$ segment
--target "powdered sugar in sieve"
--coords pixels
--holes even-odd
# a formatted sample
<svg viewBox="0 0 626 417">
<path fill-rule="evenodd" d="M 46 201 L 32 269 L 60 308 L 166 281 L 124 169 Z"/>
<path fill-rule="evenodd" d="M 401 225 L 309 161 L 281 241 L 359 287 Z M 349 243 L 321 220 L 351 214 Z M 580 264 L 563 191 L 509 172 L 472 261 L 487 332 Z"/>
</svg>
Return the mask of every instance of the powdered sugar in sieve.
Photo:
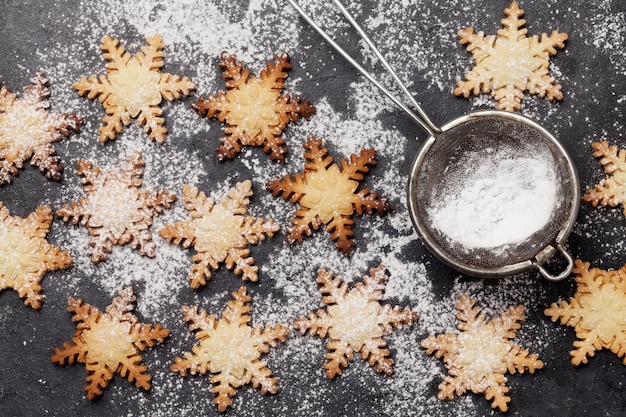
<svg viewBox="0 0 626 417">
<path fill-rule="evenodd" d="M 444 173 L 447 180 L 439 198 L 427 211 L 434 228 L 451 240 L 469 249 L 484 248 L 498 248 L 503 251 L 509 245 L 522 242 L 544 227 L 551 217 L 556 207 L 557 199 L 556 175 L 553 161 L 544 156 L 539 158 L 535 157 L 521 156 L 507 149 L 487 148 L 482 153 L 474 152 L 461 155 L 456 163 L 449 165 Z"/>
</svg>

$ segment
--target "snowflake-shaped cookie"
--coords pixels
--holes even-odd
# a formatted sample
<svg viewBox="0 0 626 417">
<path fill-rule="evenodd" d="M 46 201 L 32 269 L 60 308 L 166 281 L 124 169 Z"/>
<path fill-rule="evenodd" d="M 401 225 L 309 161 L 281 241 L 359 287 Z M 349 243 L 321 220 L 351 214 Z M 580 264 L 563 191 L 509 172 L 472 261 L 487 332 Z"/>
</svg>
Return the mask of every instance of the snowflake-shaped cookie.
<svg viewBox="0 0 626 417">
<path fill-rule="evenodd" d="M 49 179 L 60 180 L 63 169 L 52 143 L 59 141 L 73 132 L 78 132 L 84 121 L 74 113 L 68 114 L 64 113 L 60 114 L 53 113 L 49 110 L 50 104 L 48 100 L 50 96 L 49 82 L 44 73 L 37 72 L 20 99 L 5 86 L 0 89 L 0 185 L 12 182 L 12 177 L 18 175 L 18 169 L 22 168 L 25 161 L 30 158 L 31 165 L 37 166 L 40 172 Z"/>
<path fill-rule="evenodd" d="M 90 251 L 93 263 L 98 263 L 106 259 L 106 254 L 111 252 L 113 245 L 122 245 L 130 242 L 133 249 L 139 248 L 140 255 L 155 257 L 155 245 L 149 230 L 153 217 L 170 208 L 176 197 L 165 190 L 142 190 L 143 161 L 140 152 L 136 152 L 127 157 L 127 163 L 122 165 L 118 171 L 103 171 L 88 161 L 79 160 L 77 173 L 82 177 L 81 182 L 87 195 L 76 203 L 65 204 L 56 214 L 66 222 L 71 220 L 73 224 L 80 224 L 88 228 L 91 236 Z"/>
<path fill-rule="evenodd" d="M 602 165 L 607 176 L 593 189 L 589 189 L 583 197 L 583 201 L 591 204 L 594 208 L 599 204 L 603 206 L 609 206 L 614 207 L 622 203 L 624 215 L 626 216 L 626 150 L 622 149 L 618 151 L 617 146 L 613 145 L 609 146 L 607 141 L 591 143 L 594 151 L 593 156 L 600 159 L 600 164 Z"/>
<path fill-rule="evenodd" d="M 73 263 L 68 253 L 51 244 L 46 240 L 53 218 L 51 208 L 47 206 L 38 207 L 35 212 L 30 213 L 26 219 L 16 216 L 11 216 L 9 211 L 0 201 L 0 290 L 10 288 L 18 292 L 19 297 L 24 298 L 25 304 L 35 309 L 39 309 L 44 296 L 40 294 L 41 289 L 40 282 L 46 272 L 66 268 Z"/>
<path fill-rule="evenodd" d="M 73 314 L 72 321 L 76 323 L 77 329 L 71 343 L 65 341 L 62 348 L 56 348 L 51 360 L 60 365 L 77 362 L 85 364 L 88 375 L 85 389 L 88 400 L 93 400 L 102 394 L 102 390 L 107 387 L 109 382 L 117 373 L 139 388 L 147 390 L 151 387 L 151 377 L 139 352 L 158 343 L 162 343 L 169 334 L 169 330 L 164 328 L 159 324 L 154 325 L 141 323 L 133 313 L 135 299 L 132 286 L 118 292 L 118 297 L 113 298 L 111 305 L 106 308 L 106 313 L 102 313 L 99 309 L 79 299 L 69 298 L 67 311 Z"/>
<path fill-rule="evenodd" d="M 224 262 L 227 268 L 231 269 L 245 281 L 257 282 L 258 278 L 258 267 L 254 265 L 254 261 L 247 246 L 264 240 L 266 236 L 272 237 L 281 227 L 271 219 L 265 220 L 246 215 L 250 197 L 252 196 L 251 181 L 248 180 L 237 184 L 219 204 L 215 204 L 194 186 L 184 185 L 182 193 L 182 198 L 192 219 L 165 226 L 158 234 L 171 243 L 179 244 L 186 248 L 192 245 L 196 252 L 189 277 L 191 287 L 197 288 L 211 279 L 211 271 L 219 269 L 219 263 Z"/>
<path fill-rule="evenodd" d="M 502 411 L 507 411 L 511 398 L 507 395 L 509 388 L 505 385 L 507 381 L 505 373 L 532 372 L 543 367 L 543 363 L 538 359 L 536 354 L 529 355 L 528 351 L 511 342 L 520 326 L 519 322 L 525 319 L 523 305 L 513 308 L 488 322 L 478 307 L 474 307 L 475 301 L 466 295 L 462 295 L 457 305 L 460 334 L 449 334 L 431 335 L 420 343 L 429 355 L 434 353 L 437 358 L 443 357 L 449 375 L 445 377 L 439 387 L 439 392 L 437 396 L 440 400 L 453 398 L 455 394 L 460 395 L 469 390 L 478 394 L 483 393 L 487 400 L 492 400 L 492 408 L 498 408 Z"/>
<path fill-rule="evenodd" d="M 293 178 L 288 174 L 282 180 L 278 179 L 268 182 L 266 186 L 274 196 L 281 195 L 283 199 L 296 203 L 300 206 L 291 222 L 293 227 L 288 230 L 287 241 L 291 243 L 302 241 L 303 235 L 309 236 L 322 225 L 326 224 L 327 231 L 331 233 L 331 238 L 337 241 L 336 248 L 347 255 L 355 245 L 353 227 L 354 223 L 353 214 L 361 215 L 365 212 L 370 215 L 376 212 L 379 216 L 392 210 L 385 197 L 378 198 L 376 192 L 372 192 L 368 189 L 357 190 L 359 183 L 369 171 L 369 166 L 376 164 L 376 151 L 372 149 L 363 149 L 359 155 L 352 154 L 349 161 L 342 158 L 339 164 L 333 164 L 333 158 L 327 155 L 327 148 L 322 147 L 322 140 L 311 136 L 303 145 L 306 151 L 304 155 L 306 160 L 303 174 L 296 173 Z"/>
<path fill-rule="evenodd" d="M 326 362 L 323 366 L 326 376 L 330 379 L 342 374 L 342 367 L 346 368 L 353 359 L 355 352 L 360 354 L 377 372 L 392 375 L 394 362 L 389 356 L 390 352 L 386 349 L 387 343 L 383 336 L 392 332 L 394 328 L 400 330 L 403 324 L 410 326 L 420 316 L 408 307 L 402 309 L 398 306 L 381 305 L 380 301 L 383 297 L 387 279 L 384 265 L 370 269 L 370 276 L 364 276 L 363 281 L 358 283 L 351 289 L 339 278 L 333 278 L 333 273 L 320 268 L 317 280 L 327 309 L 308 313 L 308 317 L 301 316 L 292 326 L 303 335 L 308 331 L 312 335 L 317 335 L 321 338 L 328 338 Z"/>
<path fill-rule="evenodd" d="M 472 94 L 490 93 L 498 103 L 497 109 L 511 111 L 520 110 L 525 91 L 542 97 L 546 96 L 550 101 L 562 99 L 561 85 L 555 83 L 555 78 L 549 75 L 550 56 L 556 54 L 556 48 L 563 48 L 568 35 L 554 30 L 550 36 L 543 33 L 540 40 L 536 34 L 529 39 L 526 35 L 525 20 L 521 18 L 525 12 L 519 7 L 517 2 L 512 2 L 505 12 L 506 18 L 501 21 L 503 29 L 498 30 L 497 37 L 492 35 L 485 36 L 483 32 L 474 33 L 474 28 L 459 30 L 460 43 L 473 55 L 475 66 L 465 77 L 466 81 L 458 81 L 454 94 L 458 96 L 462 95 L 467 98 Z"/>
<path fill-rule="evenodd" d="M 586 364 L 589 357 L 593 357 L 596 351 L 605 348 L 616 354 L 626 366 L 626 265 L 618 270 L 607 271 L 596 268 L 589 268 L 591 264 L 576 260 L 573 272 L 576 276 L 577 290 L 573 298 L 568 302 L 563 301 L 559 304 L 554 303 L 544 312 L 555 322 L 560 319 L 560 323 L 575 328 L 577 340 L 572 345 L 576 348 L 570 353 L 572 365 Z"/>
<path fill-rule="evenodd" d="M 190 330 L 195 331 L 198 344 L 191 349 L 193 353 L 185 352 L 183 358 L 177 357 L 170 369 L 184 377 L 188 372 L 193 375 L 211 373 L 210 383 L 215 384 L 212 390 L 215 396 L 213 403 L 217 405 L 220 412 L 226 411 L 232 404 L 232 398 L 236 393 L 236 388 L 252 383 L 254 388 L 261 387 L 262 394 L 278 392 L 277 382 L 266 363 L 260 359 L 261 354 L 269 352 L 269 347 L 276 347 L 279 342 L 284 342 L 289 333 L 289 329 L 281 324 L 252 327 L 249 325 L 251 318 L 249 314 L 251 297 L 247 295 L 246 287 L 241 286 L 238 291 L 232 293 L 233 300 L 229 301 L 220 319 L 196 307 L 184 306 L 184 321 L 189 323 Z"/>
<path fill-rule="evenodd" d="M 284 162 L 287 151 L 284 140 L 280 136 L 288 123 L 297 121 L 301 117 L 307 118 L 316 111 L 306 98 L 301 103 L 299 98 L 291 99 L 289 94 L 281 95 L 287 76 L 287 72 L 291 67 L 288 54 L 276 55 L 273 62 L 268 62 L 266 68 L 261 72 L 259 77 L 250 77 L 250 73 L 236 57 L 223 51 L 219 65 L 222 70 L 227 91 L 218 93 L 217 97 L 210 93 L 207 100 L 202 96 L 193 106 L 200 115 L 209 118 L 216 118 L 227 125 L 224 129 L 225 136 L 220 139 L 223 143 L 218 149 L 218 160 L 234 158 L 241 150 L 242 146 L 263 146 L 263 151 L 270 154 L 270 159 Z"/>
<path fill-rule="evenodd" d="M 81 96 L 86 95 L 90 99 L 97 98 L 103 105 L 107 115 L 103 117 L 103 124 L 99 129 L 99 141 L 103 142 L 112 139 L 135 119 L 149 134 L 149 138 L 159 143 L 164 142 L 167 130 L 164 126 L 163 112 L 159 105 L 163 99 L 170 101 L 178 99 L 183 95 L 188 95 L 196 86 L 185 75 L 182 79 L 177 75 L 161 72 L 164 44 L 160 34 L 147 39 L 147 45 L 141 47 L 141 52 L 132 56 L 119 45 L 119 40 L 106 36 L 101 47 L 106 64 L 107 75 L 93 76 L 89 78 L 83 77 L 72 86 Z"/>
</svg>

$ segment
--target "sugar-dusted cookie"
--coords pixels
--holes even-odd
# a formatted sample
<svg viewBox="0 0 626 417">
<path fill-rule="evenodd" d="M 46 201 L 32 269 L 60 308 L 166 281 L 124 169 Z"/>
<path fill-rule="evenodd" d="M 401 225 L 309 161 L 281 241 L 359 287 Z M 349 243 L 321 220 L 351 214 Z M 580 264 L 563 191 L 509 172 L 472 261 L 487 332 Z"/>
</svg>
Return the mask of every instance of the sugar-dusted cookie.
<svg viewBox="0 0 626 417">
<path fill-rule="evenodd" d="M 291 69 L 289 54 L 276 55 L 273 62 L 268 62 L 265 69 L 261 72 L 259 77 L 250 77 L 250 73 L 236 57 L 223 51 L 219 65 L 223 72 L 227 90 L 216 95 L 210 94 L 207 99 L 201 97 L 193 106 L 202 117 L 215 118 L 226 125 L 224 129 L 225 136 L 220 139 L 224 143 L 218 147 L 218 160 L 234 158 L 241 150 L 242 146 L 262 146 L 264 151 L 270 155 L 270 159 L 284 162 L 287 149 L 281 135 L 288 123 L 297 121 L 300 117 L 307 118 L 316 110 L 306 99 L 302 101 L 298 98 L 292 100 L 289 94 L 281 95 L 287 76 L 287 71 Z"/>
<path fill-rule="evenodd" d="M 81 179 L 86 195 L 77 202 L 66 203 L 55 213 L 64 221 L 82 225 L 88 228 L 91 236 L 90 251 L 93 263 L 98 263 L 106 259 L 106 254 L 111 252 L 113 246 L 130 243 L 133 249 L 139 249 L 140 254 L 154 258 L 156 245 L 153 241 L 149 229 L 154 217 L 170 207 L 177 198 L 165 190 L 146 190 L 142 188 L 143 162 L 140 151 L 127 156 L 127 161 L 116 171 L 104 171 L 87 161 L 79 160 L 77 172 Z"/>
<path fill-rule="evenodd" d="M 390 353 L 386 348 L 387 343 L 383 336 L 392 332 L 394 328 L 400 330 L 404 324 L 410 326 L 420 316 L 408 307 L 391 306 L 387 304 L 380 305 L 388 278 L 384 266 L 370 269 L 370 275 L 365 277 L 351 289 L 339 278 L 334 278 L 333 273 L 320 268 L 317 279 L 326 309 L 308 313 L 308 317 L 302 316 L 294 322 L 293 327 L 302 334 L 307 333 L 328 339 L 326 356 L 327 361 L 323 366 L 326 376 L 331 380 L 342 373 L 342 368 L 347 367 L 357 352 L 377 372 L 392 375 L 394 361 L 389 357 Z"/>
<path fill-rule="evenodd" d="M 50 96 L 49 82 L 44 73 L 37 72 L 20 99 L 5 86 L 0 89 L 0 184 L 10 183 L 25 161 L 29 158 L 31 165 L 37 166 L 40 172 L 50 179 L 61 180 L 63 168 L 52 144 L 59 141 L 73 132 L 78 132 L 83 123 L 83 119 L 72 113 L 57 114 L 50 111 L 50 104 L 48 100 Z"/>
<path fill-rule="evenodd" d="M 185 76 L 181 79 L 178 75 L 161 72 L 160 70 L 163 65 L 164 44 L 160 34 L 147 39 L 147 45 L 141 46 L 141 51 L 132 56 L 119 45 L 119 40 L 106 36 L 101 47 L 106 64 L 107 75 L 83 77 L 72 86 L 81 96 L 86 95 L 90 99 L 97 98 L 103 104 L 106 114 L 103 118 L 103 124 L 99 129 L 100 133 L 99 141 L 103 142 L 112 139 L 135 119 L 149 134 L 149 138 L 159 143 L 164 142 L 167 130 L 164 126 L 165 121 L 159 105 L 163 99 L 170 101 L 178 99 L 183 95 L 189 95 L 196 85 Z"/>
<path fill-rule="evenodd" d="M 593 208 L 599 206 L 597 205 L 614 207 L 620 204 L 623 206 L 624 215 L 626 216 L 626 149 L 620 149 L 619 152 L 617 146 L 611 145 L 606 141 L 600 142 L 593 142 L 592 147 L 594 151 L 593 156 L 599 159 L 600 164 L 603 166 L 606 176 L 595 188 L 589 189 L 583 197 L 584 202 L 592 204 Z"/>
<path fill-rule="evenodd" d="M 0 290 L 10 288 L 18 292 L 19 296 L 24 299 L 24 303 L 38 310 L 44 297 L 41 293 L 40 282 L 46 272 L 66 268 L 72 264 L 72 259 L 68 253 L 50 244 L 46 239 L 53 219 L 51 207 L 47 206 L 40 206 L 25 219 L 15 216 L 11 216 L 9 211 L 0 201 Z"/>
<path fill-rule="evenodd" d="M 254 265 L 254 261 L 247 246 L 264 240 L 267 236 L 272 237 L 281 227 L 271 219 L 265 220 L 246 215 L 252 193 L 251 181 L 247 180 L 237 184 L 218 205 L 195 187 L 188 185 L 183 186 L 182 198 L 192 219 L 168 225 L 158 233 L 170 243 L 180 244 L 185 248 L 193 246 L 196 252 L 189 279 L 192 287 L 197 288 L 211 279 L 211 271 L 219 269 L 219 263 L 224 262 L 227 268 L 231 269 L 245 281 L 249 280 L 254 282 L 258 280 L 258 267 Z"/>
<path fill-rule="evenodd" d="M 233 300 L 229 301 L 220 319 L 196 307 L 184 306 L 184 321 L 188 323 L 191 330 L 196 332 L 197 345 L 192 348 L 193 353 L 185 352 L 183 357 L 177 357 L 170 370 L 183 376 L 190 374 L 214 374 L 209 381 L 215 386 L 211 389 L 215 396 L 213 403 L 217 405 L 220 412 L 225 412 L 232 404 L 232 398 L 236 393 L 236 388 L 249 384 L 256 388 L 260 388 L 263 394 L 270 393 L 275 394 L 278 390 L 277 380 L 272 374 L 265 361 L 260 359 L 261 354 L 269 352 L 269 347 L 276 347 L 279 342 L 284 342 L 289 333 L 289 328 L 280 324 L 251 327 L 250 306 L 251 297 L 247 293 L 246 288 L 242 286 L 238 291 L 232 293 Z"/>
<path fill-rule="evenodd" d="M 442 357 L 449 374 L 439 386 L 439 392 L 437 396 L 440 400 L 451 399 L 456 395 L 460 395 L 469 390 L 478 394 L 484 394 L 487 400 L 491 400 L 493 408 L 498 408 L 502 411 L 507 411 L 511 398 L 506 394 L 510 391 L 506 385 L 507 379 L 504 374 L 529 371 L 531 373 L 544 366 L 537 356 L 511 342 L 520 326 L 519 322 L 525 319 L 523 306 L 513 307 L 488 322 L 485 316 L 480 313 L 480 309 L 474 306 L 475 302 L 466 295 L 462 295 L 457 305 L 459 322 L 458 327 L 461 333 L 457 334 L 448 333 L 435 336 L 431 334 L 428 338 L 421 341 L 421 345 L 429 355 L 434 353 L 437 358 Z"/>
<path fill-rule="evenodd" d="M 576 276 L 577 290 L 572 299 L 568 302 L 553 303 L 544 313 L 555 322 L 559 319 L 561 324 L 575 328 L 577 340 L 573 344 L 575 349 L 570 352 L 572 365 L 578 365 L 588 363 L 588 358 L 593 356 L 597 350 L 608 349 L 619 357 L 623 358 L 622 362 L 626 365 L 626 265 L 620 269 L 607 271 L 597 268 L 590 268 L 590 263 L 576 259 L 573 272 Z"/>
<path fill-rule="evenodd" d="M 475 66 L 465 77 L 465 81 L 458 81 L 453 94 L 467 98 L 472 94 L 477 95 L 491 92 L 492 97 L 498 102 L 498 109 L 510 111 L 520 110 L 525 91 L 542 97 L 546 96 L 550 100 L 562 100 L 561 85 L 555 83 L 555 79 L 549 74 L 550 56 L 556 54 L 556 48 L 562 48 L 569 35 L 554 30 L 549 37 L 546 33 L 541 33 L 541 39 L 536 35 L 530 38 L 526 36 L 525 20 L 521 18 L 525 12 L 520 9 L 517 2 L 512 2 L 504 12 L 506 18 L 501 21 L 503 28 L 497 31 L 497 37 L 492 35 L 486 36 L 481 32 L 475 33 L 472 27 L 458 31 L 460 42 L 473 55 Z"/>
<path fill-rule="evenodd" d="M 97 308 L 79 299 L 69 298 L 67 311 L 73 314 L 72 321 L 76 323 L 77 329 L 71 342 L 65 342 L 62 348 L 56 348 L 51 360 L 60 365 L 71 364 L 75 362 L 84 363 L 87 371 L 87 385 L 85 389 L 87 398 L 93 400 L 102 394 L 102 390 L 108 386 L 109 382 L 117 373 L 134 383 L 136 387 L 148 390 L 151 386 L 151 377 L 148 373 L 140 352 L 161 342 L 169 335 L 169 330 L 164 328 L 159 324 L 154 325 L 141 323 L 133 313 L 135 299 L 132 287 L 128 287 L 118 293 L 104 314 Z"/>
<path fill-rule="evenodd" d="M 324 224 L 332 239 L 337 241 L 336 248 L 347 255 L 355 245 L 353 228 L 354 222 L 352 215 L 372 214 L 376 213 L 380 215 L 389 212 L 392 208 L 385 197 L 378 198 L 377 193 L 367 189 L 357 190 L 366 173 L 370 171 L 368 167 L 376 164 L 376 151 L 372 149 L 363 149 L 358 156 L 352 153 L 349 160 L 342 158 L 337 165 L 328 154 L 328 149 L 322 146 L 322 140 L 312 136 L 303 144 L 305 161 L 303 174 L 297 173 L 292 178 L 289 174 L 281 180 L 277 178 L 267 183 L 266 187 L 275 195 L 299 205 L 291 222 L 293 227 L 288 230 L 287 241 L 291 243 L 302 241 L 303 235 L 311 236 L 312 232 Z"/>
</svg>

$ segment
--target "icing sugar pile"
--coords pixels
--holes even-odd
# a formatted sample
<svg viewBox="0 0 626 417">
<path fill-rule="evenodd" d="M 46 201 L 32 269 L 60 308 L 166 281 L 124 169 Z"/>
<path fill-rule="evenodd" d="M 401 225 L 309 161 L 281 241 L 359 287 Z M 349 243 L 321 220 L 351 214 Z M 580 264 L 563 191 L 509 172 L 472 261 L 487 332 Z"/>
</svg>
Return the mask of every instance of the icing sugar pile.
<svg viewBox="0 0 626 417">
<path fill-rule="evenodd" d="M 482 248 L 492 248 L 522 242 L 544 226 L 549 220 L 555 208 L 557 197 L 556 174 L 549 161 L 540 158 L 518 157 L 497 152 L 479 154 L 471 159 L 476 163 L 464 164 L 465 170 L 455 177 L 463 179 L 445 190 L 438 205 L 430 207 L 429 214 L 433 222 L 433 226 L 451 240 L 469 249 Z"/>
</svg>

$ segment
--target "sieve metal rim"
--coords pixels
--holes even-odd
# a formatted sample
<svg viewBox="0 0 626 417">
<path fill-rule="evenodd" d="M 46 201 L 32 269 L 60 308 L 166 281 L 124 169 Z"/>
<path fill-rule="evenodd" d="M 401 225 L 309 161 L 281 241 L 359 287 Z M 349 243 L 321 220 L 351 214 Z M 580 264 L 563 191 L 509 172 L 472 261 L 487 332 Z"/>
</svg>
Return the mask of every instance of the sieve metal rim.
<svg viewBox="0 0 626 417">
<path fill-rule="evenodd" d="M 409 174 L 407 188 L 407 202 L 412 223 L 422 243 L 440 260 L 456 270 L 469 275 L 486 278 L 501 278 L 521 273 L 536 268 L 543 276 L 552 281 L 557 281 L 569 276 L 573 268 L 573 257 L 564 249 L 564 244 L 574 227 L 578 213 L 580 201 L 580 184 L 578 174 L 570 155 L 560 142 L 548 131 L 540 125 L 528 118 L 519 114 L 496 110 L 484 110 L 471 113 L 454 119 L 441 127 L 441 132 L 436 135 L 431 135 L 427 138 L 413 161 Z M 435 238 L 429 231 L 419 214 L 419 202 L 417 196 L 418 178 L 428 153 L 436 141 L 446 139 L 439 137 L 454 128 L 469 122 L 489 118 L 496 118 L 511 120 L 529 126 L 538 132 L 543 139 L 547 140 L 560 155 L 566 163 L 568 176 L 572 183 L 572 199 L 569 213 L 552 243 L 537 251 L 536 255 L 531 259 L 491 269 L 481 268 L 459 262 L 440 246 Z M 558 250 L 569 263 L 564 271 L 555 276 L 548 272 L 543 266 Z"/>
</svg>

